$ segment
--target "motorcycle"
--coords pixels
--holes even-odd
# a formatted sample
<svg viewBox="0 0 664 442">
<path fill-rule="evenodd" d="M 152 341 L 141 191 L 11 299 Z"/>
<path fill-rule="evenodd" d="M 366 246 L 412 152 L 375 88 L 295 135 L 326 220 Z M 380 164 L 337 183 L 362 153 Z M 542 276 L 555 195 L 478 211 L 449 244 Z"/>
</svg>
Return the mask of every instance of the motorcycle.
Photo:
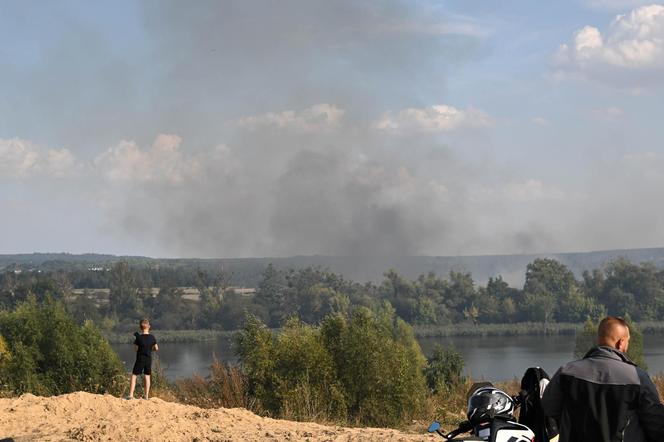
<svg viewBox="0 0 664 442">
<path fill-rule="evenodd" d="M 526 426 L 515 421 L 513 412 L 520 404 L 521 400 L 520 396 L 510 396 L 501 390 L 494 387 L 489 383 L 474 384 L 469 393 L 467 415 L 468 420 L 461 423 L 458 428 L 448 433 L 443 431 L 439 422 L 433 422 L 428 429 L 428 433 L 437 433 L 446 440 L 452 441 L 521 442 L 532 442 L 535 437 L 534 432 Z M 456 439 L 456 436 L 465 433 L 471 433 L 473 438 Z"/>
</svg>

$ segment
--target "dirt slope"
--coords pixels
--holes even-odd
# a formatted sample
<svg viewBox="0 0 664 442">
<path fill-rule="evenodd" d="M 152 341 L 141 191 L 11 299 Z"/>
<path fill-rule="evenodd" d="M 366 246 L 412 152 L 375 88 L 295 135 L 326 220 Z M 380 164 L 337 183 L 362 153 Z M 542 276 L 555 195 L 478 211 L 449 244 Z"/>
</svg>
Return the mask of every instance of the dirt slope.
<svg viewBox="0 0 664 442">
<path fill-rule="evenodd" d="M 126 401 L 109 395 L 100 395 L 79 392 L 71 394 L 45 398 L 27 394 L 18 398 L 0 399 L 0 441 L 7 438 L 17 441 L 187 441 L 402 441 L 433 441 L 437 439 L 430 435 L 414 435 L 387 429 L 330 427 L 316 424 L 277 420 L 260 417 L 244 409 L 205 409 L 164 401 L 160 399 Z"/>
</svg>

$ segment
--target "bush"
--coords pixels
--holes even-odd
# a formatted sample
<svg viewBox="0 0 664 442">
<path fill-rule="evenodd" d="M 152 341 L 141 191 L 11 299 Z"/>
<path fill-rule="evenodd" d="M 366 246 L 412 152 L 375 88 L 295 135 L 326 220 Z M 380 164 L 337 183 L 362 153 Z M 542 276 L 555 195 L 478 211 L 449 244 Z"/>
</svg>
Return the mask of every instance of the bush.
<svg viewBox="0 0 664 442">
<path fill-rule="evenodd" d="M 461 374 L 463 369 L 464 363 L 461 354 L 452 347 L 446 348 L 437 345 L 434 350 L 433 355 L 428 359 L 426 367 L 424 371 L 428 387 L 434 394 L 439 392 L 448 391 L 463 381 Z"/>
<path fill-rule="evenodd" d="M 331 356 L 321 341 L 318 328 L 307 326 L 296 320 L 290 320 L 277 336 L 273 336 L 271 331 L 255 317 L 250 317 L 244 330 L 239 334 L 238 342 L 239 355 L 247 378 L 250 395 L 256 398 L 258 407 L 271 415 L 303 420 L 312 420 L 316 419 L 333 420 L 344 419 L 346 411 L 345 402 L 341 388 L 337 380 Z"/>
<path fill-rule="evenodd" d="M 210 368 L 210 375 L 205 378 L 199 376 L 178 380 L 173 388 L 179 400 L 185 403 L 205 408 L 217 408 L 222 407 L 229 408 L 240 407 L 254 410 L 254 403 L 249 397 L 246 378 L 238 368 L 229 366 L 215 358 Z"/>
<path fill-rule="evenodd" d="M 49 298 L 39 305 L 33 296 L 11 312 L 0 312 L 0 333 L 5 339 L 11 358 L 0 367 L 0 380 L 9 390 L 19 394 L 28 392 L 43 395 L 62 394 L 80 390 L 96 393 L 120 393 L 126 382 L 122 363 L 93 324 L 88 321 L 80 327 L 65 310 L 61 303 Z"/>
<path fill-rule="evenodd" d="M 346 397 L 349 417 L 362 424 L 384 426 L 398 426 L 420 412 L 426 395 L 426 388 L 423 373 L 425 359 L 410 327 L 402 320 L 397 318 L 392 307 L 386 306 L 380 311 L 375 313 L 366 308 L 358 308 L 349 320 L 338 316 L 327 318 L 322 325 L 323 338 L 333 358 L 338 377 L 343 386 Z"/>
<path fill-rule="evenodd" d="M 338 315 L 327 316 L 320 326 L 309 326 L 291 319 L 276 337 L 256 317 L 249 317 L 245 329 L 238 335 L 238 353 L 248 384 L 249 394 L 255 397 L 260 407 L 273 416 L 308 420 L 341 421 L 380 426 L 399 426 L 421 411 L 425 400 L 426 390 L 423 372 L 425 360 L 409 326 L 395 316 L 393 309 L 387 307 L 376 313 L 361 307 L 349 318 Z"/>
</svg>

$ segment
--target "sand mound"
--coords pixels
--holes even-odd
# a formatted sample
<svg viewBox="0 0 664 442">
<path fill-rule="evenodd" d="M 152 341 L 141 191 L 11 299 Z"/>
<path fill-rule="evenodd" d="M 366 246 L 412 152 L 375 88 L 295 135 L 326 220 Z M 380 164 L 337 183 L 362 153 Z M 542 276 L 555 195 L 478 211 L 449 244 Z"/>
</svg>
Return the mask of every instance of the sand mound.
<svg viewBox="0 0 664 442">
<path fill-rule="evenodd" d="M 330 427 L 316 424 L 277 420 L 260 417 L 244 409 L 206 409 L 169 402 L 158 399 L 126 401 L 109 395 L 100 395 L 79 392 L 55 397 L 39 397 L 27 394 L 18 398 L 0 399 L 0 439 L 7 438 L 17 441 L 163 441 L 320 441 L 430 441 L 437 440 L 431 435 L 414 435 L 386 429 Z"/>
</svg>

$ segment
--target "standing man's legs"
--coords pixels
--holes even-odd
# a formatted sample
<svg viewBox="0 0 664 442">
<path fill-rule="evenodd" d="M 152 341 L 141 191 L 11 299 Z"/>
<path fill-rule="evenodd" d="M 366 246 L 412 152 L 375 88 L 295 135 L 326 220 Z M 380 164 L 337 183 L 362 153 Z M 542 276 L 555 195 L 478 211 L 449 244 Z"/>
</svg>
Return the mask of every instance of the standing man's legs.
<svg viewBox="0 0 664 442">
<path fill-rule="evenodd" d="M 144 377 L 144 397 L 145 399 L 149 399 L 150 384 L 151 380 L 150 381 L 151 375 L 147 374 L 145 374 Z"/>
<path fill-rule="evenodd" d="M 133 398 L 135 389 L 137 376 L 136 375 L 132 373 L 130 383 L 130 389 L 129 393 L 128 398 Z"/>
</svg>

